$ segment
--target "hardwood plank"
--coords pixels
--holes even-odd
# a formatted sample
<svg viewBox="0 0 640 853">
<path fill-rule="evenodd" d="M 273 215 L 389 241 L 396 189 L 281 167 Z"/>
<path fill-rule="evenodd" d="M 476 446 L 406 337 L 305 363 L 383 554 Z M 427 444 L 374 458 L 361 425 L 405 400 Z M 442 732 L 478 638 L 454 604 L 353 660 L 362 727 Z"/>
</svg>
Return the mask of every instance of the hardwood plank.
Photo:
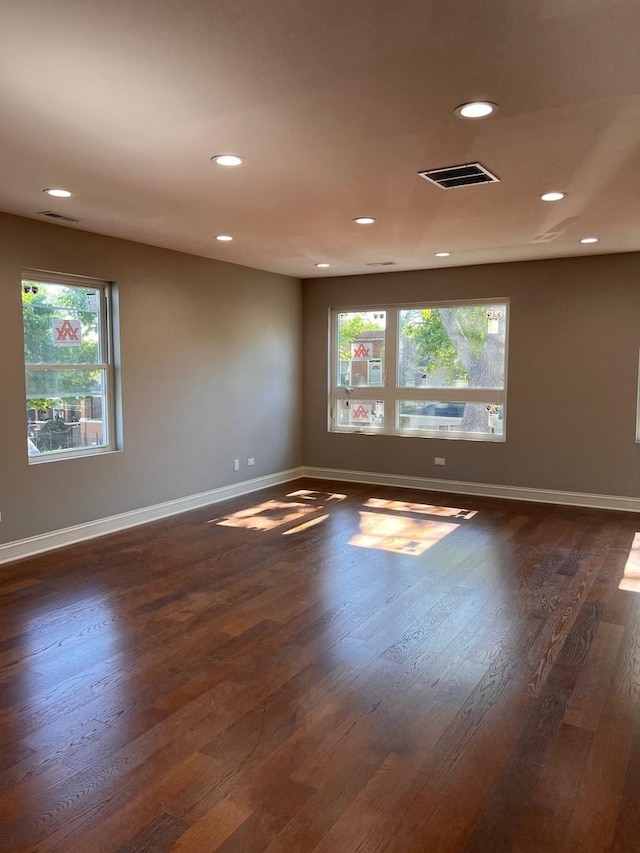
<svg viewBox="0 0 640 853">
<path fill-rule="evenodd" d="M 566 708 L 565 719 L 566 724 L 591 731 L 596 731 L 602 711 L 610 691 L 615 667 L 623 631 L 623 627 L 612 623 L 601 622 L 578 678 L 577 682 Z"/>
<path fill-rule="evenodd" d="M 223 842 L 231 835 L 251 816 L 252 812 L 242 808 L 226 797 L 217 803 L 188 829 L 176 842 L 171 849 L 173 853 L 190 853 L 190 851 L 199 851 L 199 853 L 212 853 L 219 850 Z"/>
<path fill-rule="evenodd" d="M 465 847 L 465 853 L 479 853 L 488 849 L 498 852 L 512 849 L 525 811 L 540 777 L 541 770 L 560 731 L 567 701 L 573 686 L 570 677 L 547 682 L 525 724 L 499 780 Z"/>
<path fill-rule="evenodd" d="M 127 843 L 118 849 L 118 853 L 167 853 L 172 847 L 175 840 L 184 833 L 185 827 L 181 822 L 171 815 L 162 814 L 139 832 Z"/>
<path fill-rule="evenodd" d="M 568 816 L 572 814 L 593 741 L 593 733 L 563 723 L 554 742 L 550 747 L 546 759 L 540 768 L 538 782 L 528 803 L 524 803 L 524 808 L 512 849 L 518 853 L 538 853 L 545 850 L 561 849 L 569 829 Z"/>
<path fill-rule="evenodd" d="M 631 800 L 624 797 L 620 805 L 613 843 L 608 853 L 628 853 L 638 848 L 638 839 L 640 839 L 640 800 Z"/>
<path fill-rule="evenodd" d="M 210 776 L 215 774 L 218 766 L 214 760 L 197 752 L 191 752 L 185 755 L 170 754 L 170 761 L 163 762 L 157 758 L 150 763 L 146 784 L 139 778 L 137 786 L 132 786 L 125 774 L 121 778 L 121 794 L 104 801 L 99 800 L 90 807 L 68 816 L 68 820 L 61 823 L 40 842 L 37 849 L 51 853 L 67 853 L 72 850 L 98 850 L 106 846 L 111 850 L 116 850 L 149 825 L 164 811 L 177 817 L 202 795 L 202 786 L 208 786 Z"/>
<path fill-rule="evenodd" d="M 614 697 L 605 707 L 593 740 L 572 814 L 568 822 L 569 826 L 563 850 L 567 853 L 584 853 L 597 850 L 608 850 L 613 842 L 633 734 L 633 717 L 629 708 Z"/>
</svg>

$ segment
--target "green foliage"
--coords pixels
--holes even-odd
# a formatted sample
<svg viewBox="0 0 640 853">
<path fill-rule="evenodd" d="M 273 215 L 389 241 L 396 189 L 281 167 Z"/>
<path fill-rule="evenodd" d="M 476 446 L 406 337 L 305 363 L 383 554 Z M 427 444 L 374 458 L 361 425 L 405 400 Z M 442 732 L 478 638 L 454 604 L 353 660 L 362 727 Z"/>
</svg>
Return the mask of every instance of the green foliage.
<svg viewBox="0 0 640 853">
<path fill-rule="evenodd" d="M 45 363 L 64 364 L 94 364 L 99 361 L 98 344 L 98 313 L 90 308 L 88 294 L 94 292 L 86 288 L 47 284 L 25 281 L 22 294 L 25 349 L 25 360 L 27 364 L 41 364 Z M 53 344 L 52 320 L 72 319 L 80 321 L 82 328 L 82 344 L 78 346 L 60 347 Z M 33 292 L 29 287 L 36 287 L 37 293 Z"/>
<path fill-rule="evenodd" d="M 486 306 L 468 306 L 455 309 L 455 316 L 461 331 L 470 346 L 475 359 L 480 359 L 484 352 L 488 333 L 488 323 Z"/>
<path fill-rule="evenodd" d="M 439 373 L 448 383 L 458 380 L 467 382 L 472 365 L 461 358 L 460 340 L 467 341 L 474 359 L 480 359 L 484 350 L 487 334 L 486 308 L 482 306 L 469 306 L 453 309 L 417 309 L 404 311 L 401 315 L 401 337 L 404 350 L 402 361 L 405 372 Z M 449 310 L 454 318 L 458 334 L 453 341 L 443 322 L 443 310 Z"/>
<path fill-rule="evenodd" d="M 28 402 L 28 407 L 33 408 L 37 410 L 41 410 L 53 408 L 55 404 L 54 400 L 50 398 L 31 398 Z"/>
<path fill-rule="evenodd" d="M 23 281 L 22 303 L 23 309 L 25 361 L 27 365 L 53 364 L 57 365 L 74 364 L 87 364 L 87 371 L 70 370 L 62 372 L 27 371 L 27 408 L 52 409 L 56 401 L 64 397 L 74 400 L 87 394 L 92 384 L 100 380 L 100 371 L 90 369 L 91 365 L 99 362 L 98 330 L 99 315 L 90 303 L 89 294 L 96 292 L 91 289 L 71 286 L 43 284 L 39 282 Z M 52 320 L 72 319 L 81 322 L 82 342 L 79 346 L 55 346 Z"/>
<path fill-rule="evenodd" d="M 53 419 L 45 422 L 40 428 L 36 442 L 39 450 L 44 451 L 66 449 L 69 445 L 69 441 L 71 429 L 59 415 Z"/>
<path fill-rule="evenodd" d="M 439 311 L 428 309 L 404 311 L 401 315 L 401 336 L 407 351 L 403 360 L 405 369 L 428 373 L 436 371 L 442 372 L 449 378 L 456 378 L 458 371 L 457 354 L 444 328 Z"/>
<path fill-rule="evenodd" d="M 340 360 L 349 360 L 351 356 L 351 345 L 358 335 L 365 331 L 372 330 L 379 331 L 382 327 L 380 323 L 368 317 L 363 313 L 348 315 L 341 315 L 341 319 L 344 316 L 349 316 L 349 319 L 340 323 L 339 332 L 339 348 Z"/>
</svg>

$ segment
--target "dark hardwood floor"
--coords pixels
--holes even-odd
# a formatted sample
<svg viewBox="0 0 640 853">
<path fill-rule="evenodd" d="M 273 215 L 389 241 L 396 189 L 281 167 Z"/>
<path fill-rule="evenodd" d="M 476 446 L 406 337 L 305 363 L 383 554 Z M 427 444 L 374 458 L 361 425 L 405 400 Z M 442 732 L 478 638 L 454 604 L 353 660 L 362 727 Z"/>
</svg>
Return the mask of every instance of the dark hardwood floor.
<svg viewBox="0 0 640 853">
<path fill-rule="evenodd" d="M 553 853 L 640 851 L 640 594 L 618 589 L 640 520 L 628 515 L 349 484 L 300 481 L 0 568 L 0 850 L 46 853 L 208 853 L 312 853 L 429 853 L 435 851 Z"/>
</svg>

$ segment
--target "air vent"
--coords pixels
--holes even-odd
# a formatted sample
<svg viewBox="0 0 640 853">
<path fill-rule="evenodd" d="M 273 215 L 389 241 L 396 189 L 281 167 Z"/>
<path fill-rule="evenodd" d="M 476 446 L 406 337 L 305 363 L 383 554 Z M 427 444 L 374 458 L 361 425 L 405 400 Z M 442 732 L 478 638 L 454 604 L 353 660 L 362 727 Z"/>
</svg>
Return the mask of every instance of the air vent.
<svg viewBox="0 0 640 853">
<path fill-rule="evenodd" d="M 48 210 L 43 211 L 39 211 L 37 215 L 42 215 L 54 219 L 68 222 L 73 223 L 77 223 L 80 221 L 77 219 L 54 211 Z"/>
<path fill-rule="evenodd" d="M 420 176 L 444 189 L 499 182 L 500 179 L 478 163 L 474 163 L 423 171 L 417 172 Z"/>
<path fill-rule="evenodd" d="M 396 265 L 396 262 L 390 261 L 381 261 L 379 262 L 375 262 L 367 263 L 368 268 L 369 267 L 385 267 L 392 266 Z"/>
</svg>

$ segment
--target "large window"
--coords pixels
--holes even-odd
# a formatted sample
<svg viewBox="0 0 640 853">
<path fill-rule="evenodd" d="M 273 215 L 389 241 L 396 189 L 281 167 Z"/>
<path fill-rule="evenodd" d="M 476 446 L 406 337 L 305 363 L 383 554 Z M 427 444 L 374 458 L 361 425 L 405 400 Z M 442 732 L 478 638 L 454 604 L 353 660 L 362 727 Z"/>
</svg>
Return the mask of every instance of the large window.
<svg viewBox="0 0 640 853">
<path fill-rule="evenodd" d="M 332 353 L 329 410 L 329 429 L 340 432 L 364 432 L 504 441 L 505 429 L 508 301 L 494 301 L 423 305 L 383 306 L 361 310 L 334 309 L 332 313 L 331 345 Z"/>
<path fill-rule="evenodd" d="M 26 389 L 27 449 L 30 462 L 101 452 L 112 448 L 112 387 L 109 285 L 104 282 L 27 272 L 23 274 L 22 289 Z"/>
</svg>

